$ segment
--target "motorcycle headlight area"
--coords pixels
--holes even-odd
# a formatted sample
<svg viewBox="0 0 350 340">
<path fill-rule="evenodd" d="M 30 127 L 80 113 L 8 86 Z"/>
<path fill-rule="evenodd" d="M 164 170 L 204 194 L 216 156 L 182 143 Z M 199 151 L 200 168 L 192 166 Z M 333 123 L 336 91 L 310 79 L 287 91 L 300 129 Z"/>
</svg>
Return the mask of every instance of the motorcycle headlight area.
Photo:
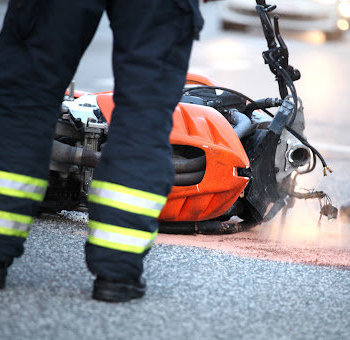
<svg viewBox="0 0 350 340">
<path fill-rule="evenodd" d="M 88 121 L 95 120 L 97 123 L 99 120 L 98 114 L 99 108 L 97 101 L 97 95 L 85 95 L 78 98 L 73 101 L 64 101 L 62 106 L 67 108 L 71 114 L 75 119 L 80 119 L 86 125 Z"/>
</svg>

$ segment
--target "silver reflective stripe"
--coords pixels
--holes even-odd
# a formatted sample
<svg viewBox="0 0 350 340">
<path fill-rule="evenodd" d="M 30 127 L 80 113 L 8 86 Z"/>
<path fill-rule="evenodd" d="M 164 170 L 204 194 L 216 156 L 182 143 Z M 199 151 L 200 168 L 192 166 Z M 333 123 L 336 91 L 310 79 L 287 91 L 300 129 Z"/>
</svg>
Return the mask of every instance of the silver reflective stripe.
<svg viewBox="0 0 350 340">
<path fill-rule="evenodd" d="M 119 244 L 123 244 L 123 245 L 135 247 L 146 248 L 150 246 L 153 242 L 153 239 L 148 239 L 131 236 L 117 233 L 109 232 L 102 230 L 98 229 L 94 229 L 90 227 L 89 230 L 89 235 L 102 240 Z"/>
<path fill-rule="evenodd" d="M 130 195 L 126 193 L 118 192 L 106 189 L 98 188 L 90 188 L 90 194 L 93 195 L 108 199 L 125 204 L 140 208 L 156 210 L 160 211 L 164 205 L 145 198 L 138 197 L 133 195 Z"/>
<path fill-rule="evenodd" d="M 0 187 L 6 188 L 9 189 L 17 190 L 30 193 L 44 194 L 47 188 L 38 186 L 23 183 L 7 179 L 0 178 Z"/>
<path fill-rule="evenodd" d="M 4 228 L 16 230 L 23 231 L 28 231 L 30 228 L 30 224 L 27 224 L 13 221 L 6 219 L 0 218 L 0 226 Z"/>
</svg>

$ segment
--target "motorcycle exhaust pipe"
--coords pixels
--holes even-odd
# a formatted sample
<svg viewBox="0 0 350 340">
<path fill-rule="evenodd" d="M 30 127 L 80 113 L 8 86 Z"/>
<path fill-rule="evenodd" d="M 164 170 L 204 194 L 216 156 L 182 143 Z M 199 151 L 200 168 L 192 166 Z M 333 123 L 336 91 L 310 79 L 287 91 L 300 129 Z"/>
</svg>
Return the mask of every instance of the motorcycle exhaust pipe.
<svg viewBox="0 0 350 340">
<path fill-rule="evenodd" d="M 299 167 L 304 166 L 310 162 L 310 150 L 306 147 L 304 145 L 300 144 L 301 145 L 295 145 L 288 153 L 288 160 L 291 165 L 296 168 Z"/>
</svg>

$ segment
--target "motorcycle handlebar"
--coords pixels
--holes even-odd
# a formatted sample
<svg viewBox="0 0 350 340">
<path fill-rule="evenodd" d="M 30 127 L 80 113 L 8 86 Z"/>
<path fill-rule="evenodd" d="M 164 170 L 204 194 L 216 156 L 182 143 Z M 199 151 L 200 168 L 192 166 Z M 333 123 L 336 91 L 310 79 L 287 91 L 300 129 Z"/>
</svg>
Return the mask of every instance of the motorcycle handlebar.
<svg viewBox="0 0 350 340">
<path fill-rule="evenodd" d="M 256 8 L 257 12 L 259 15 L 262 24 L 264 35 L 266 39 L 268 46 L 269 49 L 276 47 L 277 45 L 275 38 L 275 33 L 269 16 L 268 13 L 276 8 L 276 5 L 270 6 L 265 5 L 265 6 L 261 5 L 257 5 Z M 259 0 L 257 0 L 258 3 Z"/>
<path fill-rule="evenodd" d="M 288 89 L 289 87 L 295 100 L 297 99 L 296 91 L 293 85 L 293 81 L 297 80 L 301 77 L 295 73 L 294 68 L 289 65 L 289 54 L 288 49 L 281 35 L 279 27 L 279 16 L 275 15 L 272 23 L 269 13 L 275 10 L 278 6 L 274 5 L 267 5 L 265 0 L 256 0 L 256 10 L 260 18 L 265 38 L 269 49 L 263 53 L 263 56 L 266 64 L 268 64 L 272 72 L 276 75 L 276 79 L 278 82 L 281 98 L 284 99 L 288 94 Z"/>
</svg>

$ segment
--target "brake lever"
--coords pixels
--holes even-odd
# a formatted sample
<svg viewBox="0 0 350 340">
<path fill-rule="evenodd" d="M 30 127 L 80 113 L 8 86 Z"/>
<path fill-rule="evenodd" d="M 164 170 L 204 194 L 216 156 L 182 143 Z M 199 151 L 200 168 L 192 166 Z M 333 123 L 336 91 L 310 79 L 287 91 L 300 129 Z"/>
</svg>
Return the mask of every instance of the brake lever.
<svg viewBox="0 0 350 340">
<path fill-rule="evenodd" d="M 267 13 L 271 10 L 273 10 L 269 8 L 275 7 L 276 9 L 276 5 L 266 8 L 262 5 L 258 5 L 257 4 L 256 9 L 259 15 L 262 25 L 264 33 L 267 43 L 269 49 L 277 48 L 277 44 L 275 38 L 275 34 L 272 26 L 271 21 Z"/>
<path fill-rule="evenodd" d="M 282 67 L 286 69 L 288 68 L 289 62 L 289 52 L 286 44 L 283 39 L 280 31 L 279 22 L 279 16 L 275 14 L 274 19 L 274 29 L 276 38 L 279 44 L 277 52 L 278 58 L 277 60 Z"/>
<path fill-rule="evenodd" d="M 283 48 L 288 54 L 288 49 L 286 44 L 280 32 L 279 20 L 279 16 L 276 14 L 274 17 L 274 28 L 276 37 L 279 43 L 281 48 Z"/>
<path fill-rule="evenodd" d="M 300 71 L 289 65 L 289 53 L 288 48 L 280 32 L 279 20 L 279 16 L 275 14 L 274 19 L 274 28 L 276 37 L 278 42 L 280 46 L 281 53 L 281 57 L 279 61 L 281 63 L 282 67 L 286 69 L 286 70 L 290 75 L 293 81 L 298 81 L 301 77 Z"/>
</svg>

